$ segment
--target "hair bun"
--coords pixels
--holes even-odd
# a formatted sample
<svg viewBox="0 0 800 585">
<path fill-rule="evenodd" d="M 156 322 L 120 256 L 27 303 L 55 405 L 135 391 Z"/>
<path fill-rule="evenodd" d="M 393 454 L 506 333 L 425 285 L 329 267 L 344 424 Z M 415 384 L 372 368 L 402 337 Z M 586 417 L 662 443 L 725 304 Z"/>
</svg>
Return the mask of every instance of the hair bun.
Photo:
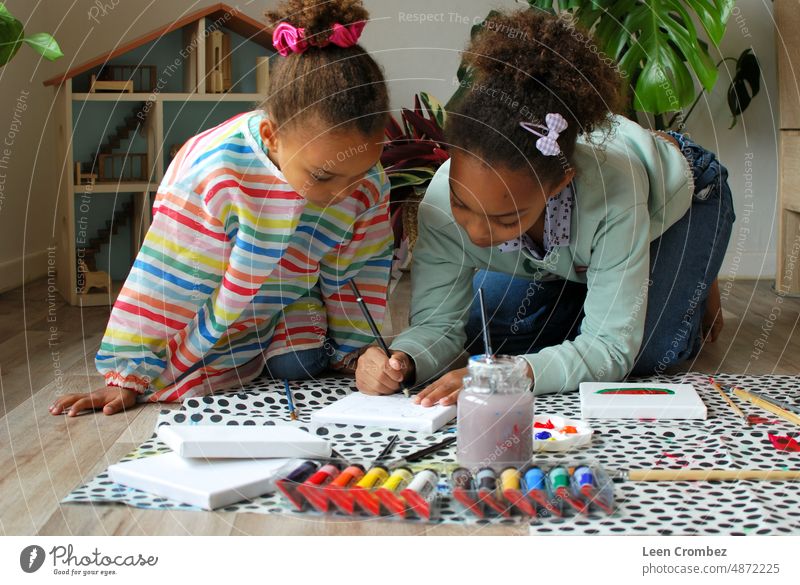
<svg viewBox="0 0 800 585">
<path fill-rule="evenodd" d="M 286 22 L 296 27 L 305 29 L 306 38 L 309 44 L 319 46 L 326 45 L 333 31 L 333 25 L 338 23 L 345 26 L 353 23 L 368 20 L 369 15 L 361 0 L 283 0 L 274 11 L 266 11 L 269 33 L 281 22 Z"/>
<path fill-rule="evenodd" d="M 615 111 L 620 107 L 619 94 L 621 83 L 618 72 L 603 61 L 590 35 L 573 23 L 538 10 L 528 8 L 494 15 L 486 20 L 464 54 L 464 60 L 475 69 L 477 81 L 506 89 L 511 95 L 523 95 L 530 99 L 538 95 L 542 106 L 541 116 L 550 111 L 557 111 L 576 123 L 584 133 L 596 126 L 603 124 L 609 111 Z"/>
</svg>

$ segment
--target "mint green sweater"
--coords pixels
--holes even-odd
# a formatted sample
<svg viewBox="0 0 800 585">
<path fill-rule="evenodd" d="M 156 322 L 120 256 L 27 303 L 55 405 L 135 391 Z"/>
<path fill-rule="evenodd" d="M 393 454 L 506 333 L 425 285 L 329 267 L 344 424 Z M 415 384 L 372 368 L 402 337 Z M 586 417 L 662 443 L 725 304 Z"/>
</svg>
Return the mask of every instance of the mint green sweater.
<svg viewBox="0 0 800 585">
<path fill-rule="evenodd" d="M 584 308 L 585 316 L 578 337 L 525 356 L 533 369 L 535 394 L 575 390 L 582 381 L 617 381 L 629 373 L 642 342 L 649 280 L 649 244 L 688 212 L 693 191 L 692 174 L 687 161 L 675 145 L 622 117 L 614 117 L 614 127 L 609 137 L 602 133 L 578 141 L 572 161 L 576 194 L 571 223 L 571 244 L 554 248 L 539 262 L 526 251 L 500 253 L 495 247 L 481 248 L 473 245 L 452 216 L 449 200 L 449 162 L 443 164 L 432 180 L 419 211 L 419 235 L 413 258 L 411 326 L 394 340 L 390 348 L 408 353 L 415 362 L 417 383 L 426 381 L 447 370 L 462 350 L 466 339 L 464 328 L 474 296 L 472 281 L 476 269 L 486 269 L 532 280 L 547 273 L 588 285 Z"/>
</svg>

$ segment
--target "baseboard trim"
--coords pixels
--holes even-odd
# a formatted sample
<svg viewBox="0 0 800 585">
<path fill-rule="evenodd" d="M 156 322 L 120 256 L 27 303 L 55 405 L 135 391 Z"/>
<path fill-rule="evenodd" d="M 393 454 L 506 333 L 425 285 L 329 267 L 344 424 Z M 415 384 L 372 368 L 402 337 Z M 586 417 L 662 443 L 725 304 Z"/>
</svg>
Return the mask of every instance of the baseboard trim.
<svg viewBox="0 0 800 585">
<path fill-rule="evenodd" d="M 776 250 L 766 250 L 765 251 L 733 253 L 729 252 L 725 256 L 719 275 L 720 281 L 729 280 L 770 280 L 775 278 L 777 263 Z"/>
<path fill-rule="evenodd" d="M 7 261 L 0 263 L 0 294 L 19 287 L 29 282 L 47 276 L 48 248 L 43 250 L 28 254 L 23 257 Z"/>
</svg>

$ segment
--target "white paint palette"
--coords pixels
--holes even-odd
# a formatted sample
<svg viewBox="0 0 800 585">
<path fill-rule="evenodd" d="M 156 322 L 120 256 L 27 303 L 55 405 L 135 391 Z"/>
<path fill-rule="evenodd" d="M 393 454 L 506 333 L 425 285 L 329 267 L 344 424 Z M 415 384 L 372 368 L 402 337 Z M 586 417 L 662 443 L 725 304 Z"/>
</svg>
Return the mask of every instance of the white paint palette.
<svg viewBox="0 0 800 585">
<path fill-rule="evenodd" d="M 534 417 L 533 439 L 533 449 L 537 452 L 567 452 L 588 445 L 591 441 L 593 431 L 584 421 L 566 418 L 560 416 L 543 414 Z"/>
</svg>

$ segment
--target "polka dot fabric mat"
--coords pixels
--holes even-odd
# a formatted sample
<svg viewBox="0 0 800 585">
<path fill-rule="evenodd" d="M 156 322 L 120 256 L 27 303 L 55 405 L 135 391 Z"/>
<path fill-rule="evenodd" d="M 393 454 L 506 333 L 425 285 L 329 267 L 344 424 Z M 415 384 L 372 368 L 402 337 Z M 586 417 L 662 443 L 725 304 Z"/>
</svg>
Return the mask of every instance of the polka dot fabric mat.
<svg viewBox="0 0 800 585">
<path fill-rule="evenodd" d="M 795 469 L 800 467 L 800 453 L 778 452 L 768 440 L 768 433 L 784 435 L 797 431 L 796 427 L 733 397 L 745 414 L 762 415 L 767 422 L 745 427 L 715 390 L 708 386 L 706 374 L 689 373 L 681 375 L 652 378 L 648 381 L 693 383 L 708 408 L 708 420 L 645 421 L 627 420 L 588 420 L 595 431 L 591 445 L 571 453 L 535 454 L 534 462 L 546 467 L 561 463 L 587 462 L 602 465 L 608 473 L 624 468 Z M 616 512 L 611 516 L 590 516 L 530 521 L 530 534 L 660 534 L 664 535 L 769 534 L 800 534 L 800 482 L 615 482 Z M 437 442 L 455 431 L 453 423 L 432 434 L 344 425 L 330 425 L 313 430 L 309 426 L 310 413 L 351 392 L 352 380 L 344 378 L 325 378 L 314 381 L 293 383 L 293 396 L 300 415 L 299 427 L 329 438 L 334 449 L 350 460 L 370 462 L 395 432 L 400 435 L 391 457 L 398 457 Z M 269 425 L 289 421 L 282 383 L 262 378 L 249 384 L 245 390 L 186 400 L 180 410 L 161 411 L 156 425 L 176 424 Z M 196 508 L 114 484 L 104 472 L 66 496 L 64 503 L 115 502 L 148 509 L 191 510 Z M 800 400 L 800 379 L 789 376 L 716 376 L 720 384 L 736 384 L 793 404 Z M 560 395 L 536 396 L 535 413 L 577 417 L 581 411 L 577 392 Z M 275 493 L 223 508 L 223 512 L 294 513 L 283 499 Z M 479 520 L 464 514 L 447 495 L 442 497 L 437 523 L 503 524 L 527 521 L 520 518 Z M 424 460 L 425 464 L 442 469 L 455 466 L 455 448 L 453 444 Z M 155 435 L 122 460 L 149 456 L 169 450 Z M 439 488 L 447 492 L 446 481 Z"/>
</svg>

